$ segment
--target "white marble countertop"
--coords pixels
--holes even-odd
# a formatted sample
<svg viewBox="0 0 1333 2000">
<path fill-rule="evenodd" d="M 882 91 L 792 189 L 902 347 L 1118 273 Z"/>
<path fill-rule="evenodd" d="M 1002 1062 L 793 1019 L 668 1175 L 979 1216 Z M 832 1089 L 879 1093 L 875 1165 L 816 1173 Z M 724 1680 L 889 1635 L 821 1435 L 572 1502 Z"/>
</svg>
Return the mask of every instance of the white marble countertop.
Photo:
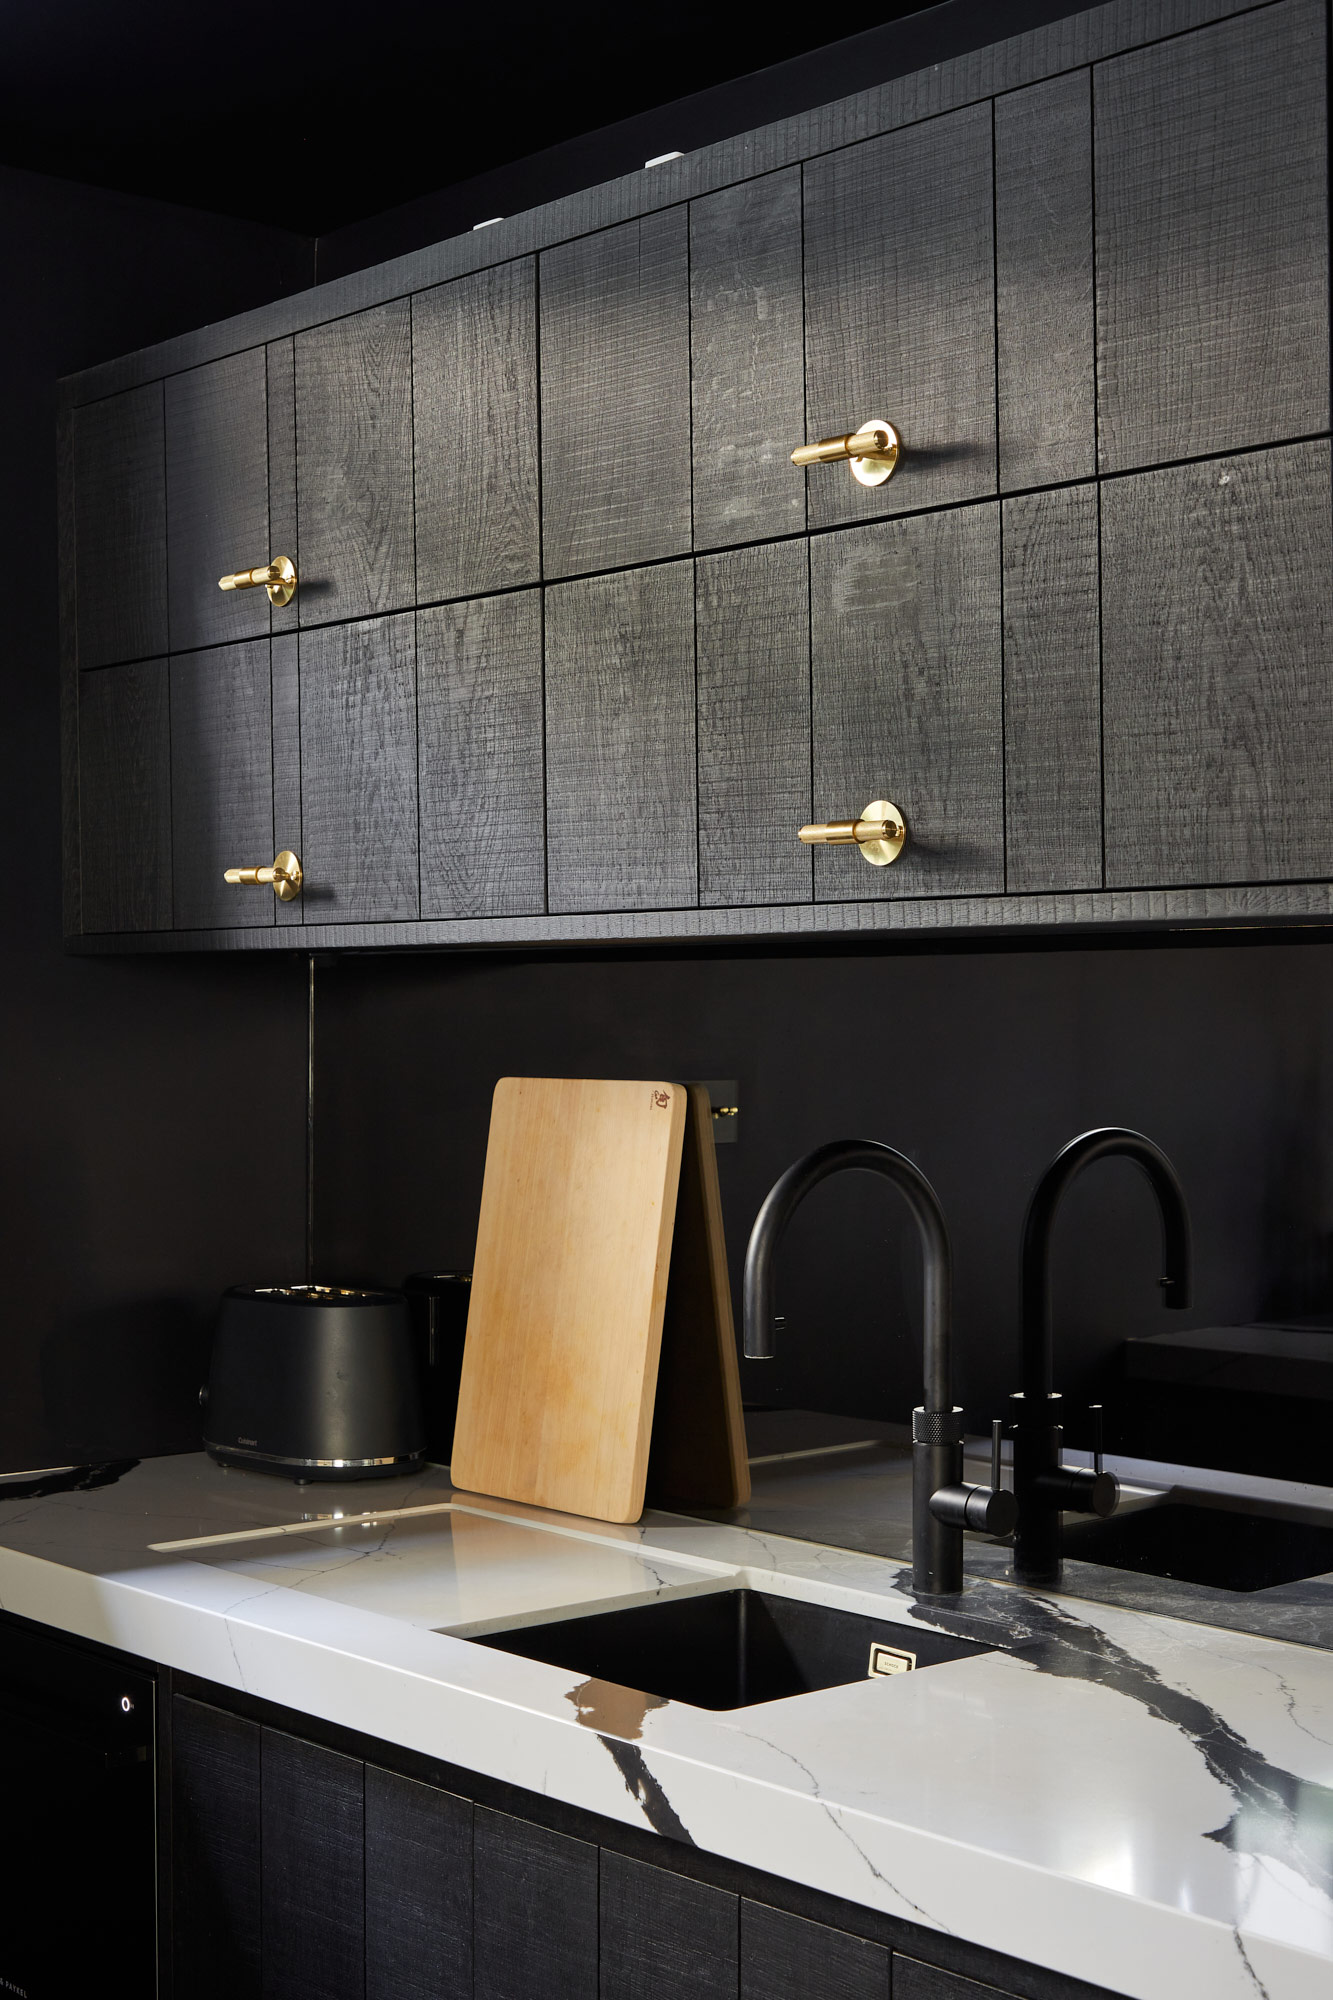
<svg viewBox="0 0 1333 2000">
<path fill-rule="evenodd" d="M 1326 2000 L 1333 1987 L 1333 1653 L 1127 1608 L 1025 1592 L 983 1577 L 944 1603 L 917 1602 L 900 1561 L 662 1513 L 624 1529 L 452 1492 L 440 1471 L 373 1485 L 301 1488 L 190 1456 L 142 1462 L 74 1485 L 75 1474 L 0 1486 L 0 1607 L 20 1614 L 863 1904 L 1145 2000 L 1265 1995 L 1272 2000 Z M 551 1616 L 739 1583 L 1012 1647 L 946 1665 L 729 1712 L 600 1699 L 580 1675 L 470 1643 L 464 1635 Z"/>
</svg>

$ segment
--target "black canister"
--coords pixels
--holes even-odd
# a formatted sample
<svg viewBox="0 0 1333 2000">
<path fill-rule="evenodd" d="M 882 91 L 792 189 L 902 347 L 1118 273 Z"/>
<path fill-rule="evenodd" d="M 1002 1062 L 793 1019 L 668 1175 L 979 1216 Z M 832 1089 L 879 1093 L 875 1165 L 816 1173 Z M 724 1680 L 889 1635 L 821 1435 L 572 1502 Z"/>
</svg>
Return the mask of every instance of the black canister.
<svg viewBox="0 0 1333 2000">
<path fill-rule="evenodd" d="M 424 1420 L 408 1304 L 402 1293 L 299 1285 L 264 1288 L 235 1287 L 223 1295 L 207 1387 L 202 1396 L 206 1450 L 219 1462 L 275 1472 L 302 1480 L 340 1480 L 399 1475 L 415 1470 L 425 1458 Z"/>
<path fill-rule="evenodd" d="M 415 1272 L 405 1279 L 403 1289 L 410 1303 L 425 1413 L 426 1455 L 432 1462 L 447 1466 L 451 1459 L 472 1278 L 471 1271 Z"/>
</svg>

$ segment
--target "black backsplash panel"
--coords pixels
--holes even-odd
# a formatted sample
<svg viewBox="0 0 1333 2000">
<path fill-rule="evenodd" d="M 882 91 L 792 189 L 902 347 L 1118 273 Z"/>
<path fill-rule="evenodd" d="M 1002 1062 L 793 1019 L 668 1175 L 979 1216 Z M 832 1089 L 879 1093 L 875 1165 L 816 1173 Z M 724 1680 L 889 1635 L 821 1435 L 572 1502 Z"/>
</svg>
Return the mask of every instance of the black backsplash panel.
<svg viewBox="0 0 1333 2000">
<path fill-rule="evenodd" d="M 1333 1184 L 1326 1141 L 1333 1088 L 1333 942 L 1248 936 L 780 956 L 383 957 L 324 960 L 317 970 L 315 1256 L 321 1280 L 397 1282 L 412 1268 L 468 1266 L 474 1244 L 492 1088 L 506 1073 L 740 1079 L 739 1142 L 718 1154 L 736 1308 L 747 1230 L 772 1179 L 804 1149 L 843 1135 L 874 1137 L 905 1150 L 937 1185 L 954 1241 L 960 1398 L 981 1426 L 1017 1384 L 1018 1251 L 1024 1211 L 1034 1180 L 1064 1141 L 1092 1125 L 1121 1122 L 1148 1131 L 1175 1160 L 1190 1198 L 1195 1233 L 1196 1303 L 1188 1314 L 1165 1314 L 1158 1303 L 1158 1221 L 1148 1189 L 1128 1162 L 1103 1162 L 1072 1190 L 1059 1223 L 1055 1289 L 1058 1383 L 1070 1399 L 1110 1391 L 1120 1342 L 1133 1334 L 1333 1307 Z M 903 1420 L 919 1397 L 919 1256 L 903 1205 L 869 1177 L 849 1176 L 821 1186 L 793 1222 L 778 1275 L 786 1328 L 774 1363 L 744 1365 L 746 1400 Z"/>
</svg>

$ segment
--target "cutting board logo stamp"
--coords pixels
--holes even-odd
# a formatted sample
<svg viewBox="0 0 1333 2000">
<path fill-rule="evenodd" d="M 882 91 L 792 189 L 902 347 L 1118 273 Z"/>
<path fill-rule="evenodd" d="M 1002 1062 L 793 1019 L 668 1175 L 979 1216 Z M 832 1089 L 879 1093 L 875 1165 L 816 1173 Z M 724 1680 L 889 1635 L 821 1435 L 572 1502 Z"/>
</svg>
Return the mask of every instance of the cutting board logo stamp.
<svg viewBox="0 0 1333 2000">
<path fill-rule="evenodd" d="M 652 1093 L 652 1103 L 658 1108 L 668 1108 L 670 1101 L 670 1093 L 665 1090 L 655 1089 Z"/>
</svg>

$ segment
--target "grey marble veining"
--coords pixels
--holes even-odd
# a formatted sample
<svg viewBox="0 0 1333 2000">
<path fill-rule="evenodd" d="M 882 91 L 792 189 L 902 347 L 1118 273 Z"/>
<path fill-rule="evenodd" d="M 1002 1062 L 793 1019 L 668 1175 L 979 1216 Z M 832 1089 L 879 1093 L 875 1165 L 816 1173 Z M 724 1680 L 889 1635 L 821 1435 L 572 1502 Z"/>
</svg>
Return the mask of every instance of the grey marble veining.
<svg viewBox="0 0 1333 2000">
<path fill-rule="evenodd" d="M 1128 1605 L 1022 1591 L 977 1564 L 960 1597 L 916 1601 L 903 1547 L 870 1552 L 785 1536 L 767 1519 L 764 1478 L 748 1525 L 657 1514 L 624 1528 L 452 1492 L 442 1472 L 372 1486 L 304 1489 L 186 1457 L 129 1465 L 49 1491 L 0 1490 L 0 1603 L 4 1608 L 815 1887 L 1143 1999 L 1324 2000 L 1333 1989 L 1333 1654 Z M 994 1649 L 947 1665 L 720 1713 L 609 1684 L 470 1642 L 466 1635 L 576 1611 L 730 1587 L 737 1583 L 951 1633 Z M 874 1532 L 901 1543 L 901 1525 L 882 1517 Z"/>
</svg>

